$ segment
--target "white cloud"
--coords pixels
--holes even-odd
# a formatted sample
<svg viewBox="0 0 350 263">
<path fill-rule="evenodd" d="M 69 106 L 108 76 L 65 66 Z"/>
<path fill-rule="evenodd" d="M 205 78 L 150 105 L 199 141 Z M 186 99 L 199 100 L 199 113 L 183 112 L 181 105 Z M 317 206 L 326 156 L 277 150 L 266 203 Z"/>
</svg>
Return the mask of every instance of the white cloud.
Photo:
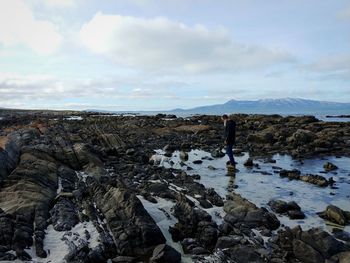
<svg viewBox="0 0 350 263">
<path fill-rule="evenodd" d="M 177 97 L 174 92 L 168 90 L 166 87 L 174 85 L 180 85 L 180 83 L 155 81 L 151 83 L 140 80 L 131 81 L 133 80 L 115 78 L 103 79 L 66 79 L 58 78 L 52 75 L 39 74 L 33 75 L 25 75 L 14 73 L 0 73 L 0 107 L 13 107 L 30 108 L 41 107 L 54 108 L 53 104 L 57 105 L 61 108 L 69 108 L 65 102 L 66 99 L 75 99 L 98 102 L 100 103 L 106 99 L 115 99 L 116 103 L 121 102 L 125 102 L 125 100 L 146 99 L 176 99 Z M 85 102 L 75 103 L 82 106 L 79 108 L 84 108 Z M 129 88 L 124 89 L 125 85 Z M 99 107 L 104 106 L 104 103 Z"/>
<path fill-rule="evenodd" d="M 91 51 L 108 57 L 120 65 L 152 70 L 182 70 L 193 73 L 221 70 L 243 70 L 269 66 L 277 63 L 294 61 L 289 54 L 282 52 L 270 50 L 260 47 L 241 44 L 233 40 L 227 30 L 220 28 L 211 30 L 202 25 L 190 26 L 164 18 L 145 19 L 135 17 L 115 15 L 107 15 L 99 12 L 88 22 L 82 26 L 79 35 L 80 41 Z"/>
<path fill-rule="evenodd" d="M 54 8 L 67 8 L 74 7 L 76 3 L 75 0 L 42 0 L 43 4 L 47 6 L 47 7 Z"/>
<path fill-rule="evenodd" d="M 15 45 L 24 44 L 36 52 L 45 55 L 53 53 L 58 49 L 62 42 L 62 37 L 58 32 L 55 26 L 50 21 L 40 20 L 35 18 L 31 9 L 24 1 L 18 0 L 13 0 L 9 1 L 5 0 L 0 0 L 0 43 L 7 47 Z"/>
<path fill-rule="evenodd" d="M 313 63 L 303 66 L 303 69 L 307 71 L 318 75 L 319 79 L 322 80 L 328 79 L 349 80 L 350 78 L 350 54 L 344 54 L 340 55 L 336 55 L 324 57 Z"/>
<path fill-rule="evenodd" d="M 320 59 L 316 62 L 308 66 L 309 69 L 317 71 L 330 71 L 343 70 L 345 69 L 350 70 L 350 54 L 343 54 L 341 55 L 337 55 L 324 57 Z"/>
</svg>

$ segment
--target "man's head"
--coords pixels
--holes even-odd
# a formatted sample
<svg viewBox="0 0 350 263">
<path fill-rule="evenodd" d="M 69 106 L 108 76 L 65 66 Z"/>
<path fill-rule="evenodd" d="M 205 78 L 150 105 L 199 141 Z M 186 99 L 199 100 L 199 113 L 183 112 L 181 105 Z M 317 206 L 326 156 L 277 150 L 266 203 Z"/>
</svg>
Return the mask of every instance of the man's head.
<svg viewBox="0 0 350 263">
<path fill-rule="evenodd" d="M 229 118 L 227 114 L 225 114 L 221 116 L 222 122 L 223 120 L 224 124 L 225 126 L 228 119 L 229 121 Z"/>
<path fill-rule="evenodd" d="M 227 114 L 223 114 L 221 118 L 223 120 L 228 120 L 229 118 Z"/>
</svg>

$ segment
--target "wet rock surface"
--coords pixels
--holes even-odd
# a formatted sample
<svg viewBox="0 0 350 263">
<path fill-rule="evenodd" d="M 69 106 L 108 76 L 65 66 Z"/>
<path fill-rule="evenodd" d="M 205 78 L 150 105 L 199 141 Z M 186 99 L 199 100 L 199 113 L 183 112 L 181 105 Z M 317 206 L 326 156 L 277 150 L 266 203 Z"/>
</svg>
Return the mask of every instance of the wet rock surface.
<svg viewBox="0 0 350 263">
<path fill-rule="evenodd" d="M 307 231 L 303 231 L 300 227 L 296 227 L 292 229 L 287 228 L 287 229 L 279 232 L 278 237 L 275 242 L 281 247 L 282 247 L 292 255 L 302 262 L 322 262 L 333 257 L 337 257 L 344 252 L 349 250 L 349 245 L 340 241 L 336 239 L 328 233 L 320 229 L 315 228 Z"/>
<path fill-rule="evenodd" d="M 200 176 L 188 174 L 184 170 L 162 167 L 162 159 L 152 158 L 155 149 L 164 149 L 164 156 L 173 156 L 175 151 L 180 151 L 179 157 L 187 171 L 201 166 L 206 161 L 223 157 L 222 144 L 222 124 L 217 116 L 195 116 L 188 118 L 162 115 L 152 116 L 103 116 L 91 113 L 77 113 L 81 118 L 67 119 L 67 113 L 23 112 L 14 114 L 2 113 L 5 117 L 0 123 L 0 260 L 34 260 L 46 262 L 107 262 L 109 258 L 113 262 L 181 262 L 186 254 L 195 262 L 323 262 L 327 259 L 336 262 L 345 262 L 349 257 L 349 240 L 346 232 L 330 234 L 320 229 L 309 230 L 281 228 L 281 224 L 274 212 L 284 214 L 296 219 L 301 219 L 303 214 L 298 204 L 279 201 L 270 204 L 271 209 L 257 206 L 233 191 L 225 197 L 199 182 Z M 269 156 L 274 153 L 288 153 L 297 158 L 328 154 L 350 156 L 350 124 L 321 122 L 312 117 L 287 117 L 238 114 L 233 116 L 237 123 L 237 148 L 233 153 L 239 157 L 245 150 L 253 156 L 266 156 L 266 163 L 274 163 Z M 330 187 L 333 183 L 330 178 L 322 175 L 301 174 L 298 170 L 284 170 L 277 167 L 276 171 L 281 177 L 302 181 L 319 187 Z M 343 226 L 349 223 L 349 213 L 331 205 L 319 216 Z M 202 149 L 211 153 L 205 160 L 199 157 L 186 167 L 190 149 Z M 268 176 L 273 174 L 261 170 L 253 158 L 246 160 L 246 166 Z M 326 172 L 333 173 L 340 169 L 329 163 L 323 167 Z M 159 206 L 154 215 L 146 207 L 144 201 Z M 164 218 L 172 222 L 166 230 L 159 218 Z M 161 201 L 172 204 L 170 210 L 161 207 Z M 221 167 L 210 166 L 209 170 L 215 171 Z"/>
<path fill-rule="evenodd" d="M 285 177 L 290 179 L 291 180 L 299 180 L 322 187 L 325 187 L 329 185 L 332 185 L 334 182 L 332 177 L 328 179 L 320 175 L 315 175 L 311 174 L 301 175 L 300 171 L 296 170 L 281 170 L 279 173 L 280 177 Z"/>
<path fill-rule="evenodd" d="M 345 211 L 336 206 L 332 205 L 328 205 L 325 211 L 318 213 L 320 217 L 326 220 L 328 220 L 336 224 L 342 225 L 343 226 L 349 224 L 350 224 L 350 213 L 349 211 Z"/>
<path fill-rule="evenodd" d="M 286 214 L 291 219 L 303 219 L 305 218 L 305 214 L 302 212 L 300 207 L 295 201 L 287 202 L 280 200 L 270 200 L 268 204 L 274 212 L 281 214 Z"/>
</svg>

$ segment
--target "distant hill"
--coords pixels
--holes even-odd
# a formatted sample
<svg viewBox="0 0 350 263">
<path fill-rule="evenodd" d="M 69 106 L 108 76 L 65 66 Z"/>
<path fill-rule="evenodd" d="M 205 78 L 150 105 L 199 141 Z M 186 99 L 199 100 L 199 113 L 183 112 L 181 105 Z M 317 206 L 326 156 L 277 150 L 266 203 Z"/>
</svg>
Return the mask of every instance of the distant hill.
<svg viewBox="0 0 350 263">
<path fill-rule="evenodd" d="M 223 104 L 219 104 L 206 106 L 197 107 L 189 109 L 175 109 L 170 111 L 170 112 L 182 114 L 215 114 L 215 115 L 227 113 L 229 114 L 233 113 L 264 114 L 310 114 L 314 115 L 337 114 L 350 114 L 350 103 L 344 103 L 321 101 L 293 98 L 284 98 L 280 99 L 262 99 L 253 101 L 243 100 L 230 100 Z"/>
</svg>

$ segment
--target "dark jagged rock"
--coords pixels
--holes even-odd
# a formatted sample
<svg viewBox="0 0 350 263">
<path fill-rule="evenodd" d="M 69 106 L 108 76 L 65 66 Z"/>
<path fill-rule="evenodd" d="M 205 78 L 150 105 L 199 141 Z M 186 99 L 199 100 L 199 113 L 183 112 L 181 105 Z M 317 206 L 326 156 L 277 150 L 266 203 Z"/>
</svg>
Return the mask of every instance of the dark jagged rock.
<svg viewBox="0 0 350 263">
<path fill-rule="evenodd" d="M 302 211 L 298 210 L 289 210 L 287 213 L 288 217 L 293 220 L 298 219 L 303 219 L 305 218 L 305 214 Z"/>
<path fill-rule="evenodd" d="M 206 195 L 205 195 L 206 197 L 212 204 L 220 207 L 224 205 L 224 204 L 223 200 L 219 194 L 217 194 L 213 188 L 208 188 L 206 191 Z"/>
<path fill-rule="evenodd" d="M 183 161 L 187 161 L 189 157 L 187 152 L 181 151 L 179 155 L 180 159 Z"/>
<path fill-rule="evenodd" d="M 298 239 L 294 239 L 293 242 L 293 252 L 296 258 L 297 258 L 303 262 L 308 263 L 324 262 L 324 259 L 322 255 L 316 250 L 311 246 L 304 242 Z"/>
<path fill-rule="evenodd" d="M 165 243 L 165 238 L 154 221 L 143 207 L 142 204 L 134 194 L 125 188 L 122 183 L 118 183 L 118 188 L 112 187 L 105 188 L 92 181 L 91 186 L 93 190 L 92 194 L 98 207 L 105 216 L 114 238 L 118 254 L 125 256 L 142 256 L 147 254 L 154 249 L 155 246 Z"/>
<path fill-rule="evenodd" d="M 280 177 L 284 178 L 285 177 L 286 177 L 292 180 L 299 180 L 300 178 L 300 174 L 302 173 L 298 170 L 281 170 L 279 173 Z"/>
<path fill-rule="evenodd" d="M 112 261 L 114 263 L 133 263 L 137 262 L 137 259 L 134 257 L 122 256 L 118 256 L 112 259 Z"/>
<path fill-rule="evenodd" d="M 181 254 L 173 248 L 165 244 L 161 244 L 163 245 L 159 245 L 153 250 L 153 254 L 151 258 L 150 259 L 150 263 L 160 263 L 164 262 L 171 263 L 180 263 L 181 261 Z"/>
<path fill-rule="evenodd" d="M 227 214 L 224 216 L 225 221 L 233 226 L 250 228 L 265 227 L 272 230 L 277 229 L 280 225 L 280 223 L 276 216 L 272 213 L 270 213 L 265 209 L 259 208 L 255 205 L 247 200 L 243 198 L 238 194 L 233 193 L 229 196 L 229 199 L 225 202 L 224 209 Z"/>
<path fill-rule="evenodd" d="M 350 213 L 349 211 L 345 211 L 333 205 L 328 205 L 330 206 L 327 206 L 326 210 L 322 212 L 319 212 L 318 215 L 322 218 L 330 221 L 337 224 L 341 225 L 345 225 L 350 224 Z"/>
<path fill-rule="evenodd" d="M 200 223 L 199 221 L 197 232 L 198 232 L 197 237 L 200 243 L 204 245 L 204 247 L 210 250 L 212 250 L 215 246 L 219 233 L 216 223 L 212 222 L 205 221 L 201 221 Z"/>
<path fill-rule="evenodd" d="M 276 239 L 276 244 L 287 253 L 291 253 L 295 258 L 303 262 L 311 262 L 309 263 L 323 262 L 327 259 L 342 252 L 349 251 L 350 247 L 342 242 L 337 240 L 332 236 L 326 232 L 321 229 L 315 228 L 309 229 L 311 230 L 304 231 L 299 227 L 292 228 L 294 229 L 286 228 L 285 230 L 279 231 L 277 241 Z"/>
<path fill-rule="evenodd" d="M 325 166 L 323 166 L 325 171 L 327 172 L 332 171 L 338 169 L 338 167 L 332 163 L 328 162 L 323 165 Z"/>
<path fill-rule="evenodd" d="M 237 245 L 232 248 L 229 248 L 225 253 L 229 255 L 229 258 L 235 262 L 250 263 L 248 262 L 261 263 L 265 262 L 265 261 L 256 251 L 254 247 L 250 246 Z"/>
<path fill-rule="evenodd" d="M 212 208 L 213 206 L 210 202 L 205 199 L 199 199 L 199 203 L 201 207 L 206 208 L 204 209 Z"/>
<path fill-rule="evenodd" d="M 11 243 L 9 242 L 12 238 L 13 234 L 13 218 L 10 214 L 6 214 L 0 207 L 0 246 L 2 247 L 4 251 L 9 250 L 10 250 L 11 246 Z"/>
<path fill-rule="evenodd" d="M 0 194 L 0 205 L 7 213 L 17 215 L 13 222 L 12 242 L 12 246 L 16 252 L 17 257 L 25 259 L 29 257 L 24 249 L 33 245 L 33 241 L 32 237 L 34 232 L 42 231 L 46 228 L 48 215 L 49 206 L 56 194 L 57 184 L 57 165 L 53 158 L 46 154 L 39 154 L 34 151 L 33 153 L 26 152 L 21 155 L 20 162 L 16 168 L 4 181 L 4 186 Z M 35 243 L 40 253 L 42 246 L 42 240 L 36 236 Z M 4 231 L 5 233 L 12 234 L 6 230 L 0 229 L 0 232 Z M 42 252 L 40 255 L 45 256 Z M 11 240 L 11 238 L 6 241 Z"/>
<path fill-rule="evenodd" d="M 76 156 L 80 165 L 85 171 L 87 173 L 94 176 L 99 177 L 106 175 L 107 175 L 107 172 L 104 167 L 103 163 L 99 157 L 92 151 L 89 148 L 86 144 L 80 143 L 76 143 L 78 144 L 74 144 L 73 148 Z"/>
<path fill-rule="evenodd" d="M 280 200 L 272 200 L 268 202 L 268 204 L 274 212 L 281 214 L 286 214 L 288 215 L 290 219 L 301 219 L 305 218 L 305 214 L 301 211 L 301 209 L 298 204 L 293 201 L 288 203 L 284 201 Z"/>
<path fill-rule="evenodd" d="M 78 177 L 76 176 L 76 172 L 70 168 L 62 165 L 58 169 L 58 175 L 61 180 L 62 190 L 64 192 L 71 192 L 75 190 L 75 186 L 78 181 Z"/>
<path fill-rule="evenodd" d="M 300 180 L 304 181 L 305 182 L 320 186 L 321 187 L 325 187 L 329 185 L 330 183 L 331 182 L 324 177 L 319 175 L 302 175 L 301 177 L 300 175 Z"/>
<path fill-rule="evenodd" d="M 0 252 L 0 261 L 13 261 L 17 259 L 18 258 L 14 255 L 13 254 Z"/>
<path fill-rule="evenodd" d="M 324 177 L 319 175 L 315 175 L 309 174 L 305 175 L 301 175 L 301 172 L 298 170 L 280 170 L 279 173 L 280 177 L 284 178 L 288 178 L 291 180 L 299 180 L 312 184 L 317 185 L 321 187 L 325 187 L 329 185 L 334 183 L 333 179 L 332 178 L 328 180 Z"/>
<path fill-rule="evenodd" d="M 50 211 L 52 223 L 54 227 L 55 230 L 60 231 L 64 231 L 71 230 L 79 221 L 79 219 L 76 206 L 72 200 L 68 198 L 60 197 L 57 201 L 53 208 Z"/>
<path fill-rule="evenodd" d="M 84 262 L 88 255 L 90 250 L 88 245 L 87 242 L 82 242 L 77 246 L 76 246 L 73 244 L 70 245 L 71 250 L 70 251 L 64 258 L 65 261 L 70 262 Z"/>
<path fill-rule="evenodd" d="M 212 151 L 211 152 L 211 156 L 214 158 L 220 158 L 225 156 L 225 153 L 222 152 L 221 148 L 218 148 Z"/>
<path fill-rule="evenodd" d="M 348 252 L 342 252 L 335 255 L 331 257 L 332 258 L 328 261 L 333 262 L 342 263 L 346 263 L 350 262 L 350 251 L 346 251 Z"/>
<path fill-rule="evenodd" d="M 244 166 L 249 167 L 253 167 L 254 165 L 253 160 L 250 158 L 249 158 L 244 162 Z"/>
<path fill-rule="evenodd" d="M 218 238 L 215 248 L 218 249 L 224 249 L 233 247 L 236 245 L 240 244 L 243 238 L 242 236 L 236 235 L 230 235 L 226 236 L 223 236 Z"/>
<path fill-rule="evenodd" d="M 206 249 L 212 250 L 215 246 L 218 235 L 218 231 L 217 226 L 212 220 L 211 216 L 206 212 L 194 206 L 194 204 L 184 196 L 181 196 L 179 201 L 174 207 L 174 215 L 179 221 L 169 230 L 172 235 L 174 241 L 180 241 L 186 238 L 194 238 L 199 245 Z"/>
<path fill-rule="evenodd" d="M 135 153 L 135 149 L 134 148 L 130 148 L 126 150 L 126 155 L 134 155 Z"/>
<path fill-rule="evenodd" d="M 316 134 L 311 131 L 302 129 L 298 129 L 292 136 L 287 139 L 287 142 L 291 143 L 295 146 L 301 146 L 307 144 L 311 142 L 317 137 Z"/>
<path fill-rule="evenodd" d="M 275 239 L 271 229 L 276 229 L 279 225 L 277 218 L 265 209 L 257 207 L 236 197 L 229 197 L 224 209 L 228 212 L 222 225 L 217 226 L 208 213 L 184 196 L 197 199 L 202 207 L 223 206 L 223 199 L 212 189 L 208 189 L 197 181 L 199 175 L 190 175 L 174 169 L 148 165 L 149 159 L 155 149 L 160 149 L 166 144 L 165 155 L 170 156 L 177 150 L 186 151 L 178 156 L 186 162 L 190 149 L 202 149 L 212 153 L 212 157 L 223 157 L 222 146 L 222 124 L 216 116 L 193 116 L 189 118 L 176 118 L 172 116 L 105 116 L 95 113 L 62 113 L 36 112 L 14 113 L 6 115 L 5 120 L 1 120 L 0 143 L 0 209 L 0 260 L 29 260 L 30 256 L 24 249 L 33 246 L 37 256 L 44 257 L 48 256 L 43 242 L 48 224 L 52 224 L 54 228 L 65 231 L 78 238 L 70 229 L 77 223 L 92 222 L 98 232 L 99 246 L 90 249 L 87 241 L 94 232 L 86 232 L 77 245 L 64 238 L 70 248 L 66 260 L 73 262 L 105 262 L 109 258 L 113 258 L 113 262 L 148 262 L 156 246 L 165 244 L 165 240 L 160 230 L 135 195 L 142 195 L 147 200 L 156 204 L 159 197 L 174 201 L 174 214 L 179 222 L 170 228 L 173 240 L 180 240 L 185 252 L 204 262 L 215 262 L 244 261 L 293 263 L 300 259 L 320 258 L 338 261 L 347 259 L 347 245 L 338 243 L 326 234 L 314 232 L 286 231 L 277 242 L 272 244 L 270 253 L 263 246 L 261 237 L 254 234 L 251 227 Z M 286 153 L 298 158 L 328 154 L 350 156 L 349 123 L 326 123 L 309 116 L 290 117 L 236 114 L 232 116 L 237 123 L 237 147 L 233 154 L 243 156 L 246 151 L 252 156 L 266 157 L 278 153 Z M 303 175 L 297 171 L 281 171 L 281 177 L 300 180 L 320 186 L 332 185 L 332 181 L 317 175 Z M 287 212 L 292 218 L 301 218 L 300 210 L 295 207 Z M 67 114 L 73 114 L 82 117 L 77 121 L 66 120 Z M 196 161 L 200 164 L 205 160 L 213 160 L 209 155 L 203 158 L 198 157 Z M 163 250 L 155 256 L 163 258 Z M 214 252 L 215 247 L 226 249 Z M 183 162 L 184 169 L 192 169 Z M 338 234 L 345 240 L 348 236 Z"/>
<path fill-rule="evenodd" d="M 16 131 L 11 133 L 5 137 L 0 137 L 0 182 L 10 174 L 15 168 L 19 160 L 21 147 L 22 147 L 38 137 L 40 133 L 37 129 L 24 129 Z"/>
<path fill-rule="evenodd" d="M 335 238 L 342 240 L 346 242 L 350 242 L 350 233 L 347 232 L 341 229 L 335 228 L 333 229 L 332 230 L 332 234 L 333 234 Z"/>
</svg>

